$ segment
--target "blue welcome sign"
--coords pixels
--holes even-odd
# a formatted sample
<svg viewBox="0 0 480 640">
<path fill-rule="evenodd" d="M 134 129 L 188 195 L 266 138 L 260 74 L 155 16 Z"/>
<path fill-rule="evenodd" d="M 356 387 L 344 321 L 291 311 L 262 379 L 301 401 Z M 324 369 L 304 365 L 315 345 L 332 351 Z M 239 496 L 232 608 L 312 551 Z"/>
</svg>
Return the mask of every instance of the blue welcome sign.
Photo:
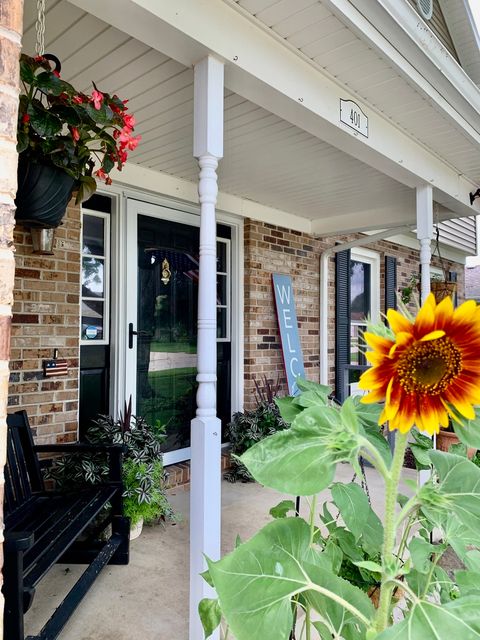
<svg viewBox="0 0 480 640">
<path fill-rule="evenodd" d="M 272 274 L 272 281 L 281 340 L 284 363 L 288 386 L 289 393 L 296 396 L 299 392 L 296 381 L 299 376 L 305 378 L 303 356 L 300 342 L 291 276 L 281 274 Z"/>
</svg>

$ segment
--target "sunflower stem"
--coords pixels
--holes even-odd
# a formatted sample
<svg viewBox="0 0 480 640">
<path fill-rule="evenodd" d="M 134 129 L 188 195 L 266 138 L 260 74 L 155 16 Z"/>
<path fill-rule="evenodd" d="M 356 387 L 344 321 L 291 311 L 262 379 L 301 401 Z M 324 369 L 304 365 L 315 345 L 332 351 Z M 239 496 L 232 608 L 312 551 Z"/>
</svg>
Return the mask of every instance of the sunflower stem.
<svg viewBox="0 0 480 640">
<path fill-rule="evenodd" d="M 376 629 L 378 634 L 388 627 L 393 588 L 392 577 L 392 569 L 397 561 L 393 553 L 395 548 L 397 527 L 395 509 L 399 484 L 408 438 L 408 433 L 403 434 L 397 433 L 394 453 L 389 476 L 386 480 L 384 532 L 384 543 L 382 557 L 382 576 L 379 606 L 376 618 Z"/>
</svg>

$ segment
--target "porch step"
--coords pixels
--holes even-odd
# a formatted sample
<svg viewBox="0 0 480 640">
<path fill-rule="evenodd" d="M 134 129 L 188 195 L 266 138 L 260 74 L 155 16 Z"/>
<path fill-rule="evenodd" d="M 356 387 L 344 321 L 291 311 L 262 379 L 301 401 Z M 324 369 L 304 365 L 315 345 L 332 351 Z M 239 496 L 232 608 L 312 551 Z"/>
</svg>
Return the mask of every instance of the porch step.
<svg viewBox="0 0 480 640">
<path fill-rule="evenodd" d="M 167 474 L 166 488 L 170 488 L 189 485 L 190 481 L 190 462 L 186 461 L 172 465 L 165 466 L 165 471 Z M 221 469 L 222 473 L 231 467 L 231 463 L 230 454 L 227 452 L 222 454 L 221 463 Z"/>
</svg>

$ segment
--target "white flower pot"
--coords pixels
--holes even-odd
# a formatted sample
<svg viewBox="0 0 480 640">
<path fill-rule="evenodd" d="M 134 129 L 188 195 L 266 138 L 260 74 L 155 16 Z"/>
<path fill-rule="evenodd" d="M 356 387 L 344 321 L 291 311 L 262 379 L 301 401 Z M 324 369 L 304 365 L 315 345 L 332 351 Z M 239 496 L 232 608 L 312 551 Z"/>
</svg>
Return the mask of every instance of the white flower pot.
<svg viewBox="0 0 480 640">
<path fill-rule="evenodd" d="M 130 531 L 130 541 L 135 539 L 139 537 L 142 531 L 143 527 L 143 519 L 142 517 L 136 524 L 131 526 Z"/>
</svg>

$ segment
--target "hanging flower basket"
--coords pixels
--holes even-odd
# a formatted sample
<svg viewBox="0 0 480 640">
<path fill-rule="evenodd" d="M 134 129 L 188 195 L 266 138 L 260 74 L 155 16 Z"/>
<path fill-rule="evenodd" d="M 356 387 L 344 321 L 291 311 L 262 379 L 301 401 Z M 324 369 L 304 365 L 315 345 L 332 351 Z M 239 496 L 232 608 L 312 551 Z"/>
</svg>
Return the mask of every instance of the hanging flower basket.
<svg viewBox="0 0 480 640">
<path fill-rule="evenodd" d="M 456 290 L 457 283 L 453 282 L 440 281 L 436 280 L 432 280 L 430 284 L 431 288 L 431 291 L 434 295 L 437 304 L 445 298 L 449 296 L 451 297 L 455 294 Z"/>
<path fill-rule="evenodd" d="M 115 167 L 120 171 L 127 159 L 128 151 L 135 150 L 141 136 L 132 136 L 136 118 L 127 112 L 126 100 L 99 91 L 95 85 L 91 95 L 79 92 L 70 84 L 60 78 L 61 65 L 57 57 L 49 53 L 34 58 L 22 54 L 20 61 L 20 76 L 23 88 L 20 98 L 17 137 L 17 150 L 20 155 L 18 175 L 18 190 L 16 198 L 17 219 L 30 226 L 52 228 L 59 225 L 75 188 L 77 192 L 76 203 L 80 203 L 87 199 L 95 192 L 97 179 L 111 185 L 110 173 Z"/>
<path fill-rule="evenodd" d="M 31 161 L 24 154 L 20 154 L 18 168 L 18 189 L 15 201 L 16 207 L 16 220 L 30 227 L 43 228 L 55 228 L 60 224 L 72 195 L 76 180 L 59 168 Z"/>
</svg>

